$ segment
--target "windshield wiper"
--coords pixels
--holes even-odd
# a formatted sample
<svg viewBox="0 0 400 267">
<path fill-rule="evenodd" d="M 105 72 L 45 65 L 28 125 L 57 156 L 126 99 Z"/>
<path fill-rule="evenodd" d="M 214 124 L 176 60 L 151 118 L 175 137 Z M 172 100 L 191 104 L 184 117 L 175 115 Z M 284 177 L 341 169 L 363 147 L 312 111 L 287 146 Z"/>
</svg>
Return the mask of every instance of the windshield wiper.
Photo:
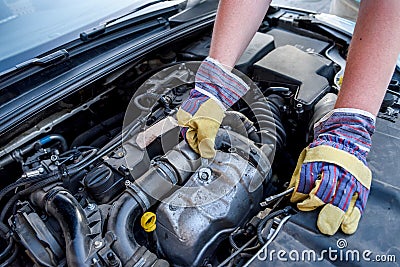
<svg viewBox="0 0 400 267">
<path fill-rule="evenodd" d="M 34 66 L 40 66 L 42 67 L 60 63 L 68 59 L 69 58 L 69 54 L 67 50 L 63 49 L 62 49 L 45 56 L 33 58 L 23 62 L 15 66 L 0 73 L 0 77 L 1 77 L 17 70 L 19 70 Z"/>
<path fill-rule="evenodd" d="M 87 30 L 80 33 L 80 39 L 83 41 L 89 41 L 96 38 L 101 35 L 105 33 L 108 25 L 128 16 L 133 14 L 150 6 L 158 4 L 165 1 L 166 0 L 158 0 L 148 3 L 144 4 L 132 10 L 125 14 L 102 23 L 98 26 Z"/>
</svg>

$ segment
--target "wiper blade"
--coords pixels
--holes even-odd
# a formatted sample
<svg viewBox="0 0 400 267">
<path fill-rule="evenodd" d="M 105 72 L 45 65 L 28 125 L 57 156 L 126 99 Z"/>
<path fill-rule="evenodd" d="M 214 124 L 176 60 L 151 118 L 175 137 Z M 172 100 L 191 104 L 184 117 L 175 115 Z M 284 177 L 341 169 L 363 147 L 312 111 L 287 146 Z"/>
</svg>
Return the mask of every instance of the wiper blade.
<svg viewBox="0 0 400 267">
<path fill-rule="evenodd" d="M 105 33 L 108 25 L 117 21 L 123 18 L 133 14 L 150 6 L 158 4 L 165 1 L 166 0 L 159 0 L 144 4 L 136 8 L 125 14 L 102 23 L 98 26 L 87 30 L 80 33 L 80 39 L 83 41 L 89 41 Z"/>
<path fill-rule="evenodd" d="M 37 57 L 26 61 L 19 64 L 14 67 L 4 71 L 0 73 L 0 77 L 12 72 L 26 68 L 34 66 L 49 66 L 55 64 L 61 63 L 69 58 L 69 54 L 67 50 L 63 49 L 62 49 L 42 57 Z"/>
</svg>

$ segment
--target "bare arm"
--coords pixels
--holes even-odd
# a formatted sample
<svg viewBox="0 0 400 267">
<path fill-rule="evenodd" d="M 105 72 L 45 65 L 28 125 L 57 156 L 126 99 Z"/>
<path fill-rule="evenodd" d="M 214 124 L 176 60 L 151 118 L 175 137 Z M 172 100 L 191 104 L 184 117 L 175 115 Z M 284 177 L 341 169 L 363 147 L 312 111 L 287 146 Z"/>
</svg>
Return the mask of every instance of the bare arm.
<svg viewBox="0 0 400 267">
<path fill-rule="evenodd" d="M 384 95 L 394 70 L 397 58 L 400 52 L 400 1 L 396 0 L 386 0 L 382 1 L 370 0 L 362 0 L 355 30 L 350 48 L 343 82 L 335 108 L 355 108 L 367 111 L 375 115 L 378 113 Z"/>
<path fill-rule="evenodd" d="M 226 66 L 233 67 L 236 63 L 242 54 L 259 27 L 265 15 L 271 1 L 272 0 L 221 0 L 219 4 L 216 20 L 215 22 L 210 51 L 210 56 Z"/>
</svg>

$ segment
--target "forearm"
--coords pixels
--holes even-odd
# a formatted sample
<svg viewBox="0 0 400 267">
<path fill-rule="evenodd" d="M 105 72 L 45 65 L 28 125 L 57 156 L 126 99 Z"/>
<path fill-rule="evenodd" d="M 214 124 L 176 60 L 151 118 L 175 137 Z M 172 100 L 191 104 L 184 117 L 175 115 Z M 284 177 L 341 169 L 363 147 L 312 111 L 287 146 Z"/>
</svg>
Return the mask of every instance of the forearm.
<svg viewBox="0 0 400 267">
<path fill-rule="evenodd" d="M 221 0 L 219 4 L 216 20 L 214 26 L 210 51 L 210 56 L 216 59 L 223 64 L 232 67 L 235 65 L 259 27 L 263 19 L 271 1 L 272 0 Z"/>
<path fill-rule="evenodd" d="M 351 107 L 367 111 L 375 115 L 378 113 L 384 95 L 393 73 L 398 55 L 400 52 L 400 1 L 396 0 L 386 0 L 382 1 L 370 0 L 362 0 L 357 23 L 348 55 L 346 68 L 343 82 L 335 108 Z"/>
</svg>

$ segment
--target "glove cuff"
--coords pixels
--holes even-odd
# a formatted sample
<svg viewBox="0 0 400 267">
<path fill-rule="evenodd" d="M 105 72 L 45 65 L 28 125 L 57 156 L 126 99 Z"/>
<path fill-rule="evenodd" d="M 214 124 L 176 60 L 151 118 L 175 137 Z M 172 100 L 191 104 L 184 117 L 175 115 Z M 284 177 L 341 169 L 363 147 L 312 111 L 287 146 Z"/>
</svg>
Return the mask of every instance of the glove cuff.
<svg viewBox="0 0 400 267">
<path fill-rule="evenodd" d="M 195 80 L 195 90 L 212 99 L 222 106 L 224 110 L 228 109 L 244 95 L 246 94 L 250 87 L 240 78 L 229 70 L 216 60 L 209 57 L 207 57 L 201 64 L 197 72 Z"/>
<path fill-rule="evenodd" d="M 320 145 L 327 145 L 350 153 L 356 156 L 366 165 L 366 158 L 371 146 L 371 137 L 375 129 L 375 117 L 371 114 L 365 111 L 354 109 L 342 108 L 340 109 L 335 109 L 327 114 L 318 122 L 314 125 L 314 141 L 309 147 L 314 147 Z"/>
<path fill-rule="evenodd" d="M 376 120 L 376 116 L 367 111 L 353 108 L 337 108 L 332 110 L 326 114 L 318 121 L 314 124 L 314 129 L 318 128 L 319 126 L 327 120 L 335 113 L 353 114 L 362 116 L 367 118 L 367 120 L 369 119 L 373 121 L 373 124 L 375 124 Z"/>
</svg>

